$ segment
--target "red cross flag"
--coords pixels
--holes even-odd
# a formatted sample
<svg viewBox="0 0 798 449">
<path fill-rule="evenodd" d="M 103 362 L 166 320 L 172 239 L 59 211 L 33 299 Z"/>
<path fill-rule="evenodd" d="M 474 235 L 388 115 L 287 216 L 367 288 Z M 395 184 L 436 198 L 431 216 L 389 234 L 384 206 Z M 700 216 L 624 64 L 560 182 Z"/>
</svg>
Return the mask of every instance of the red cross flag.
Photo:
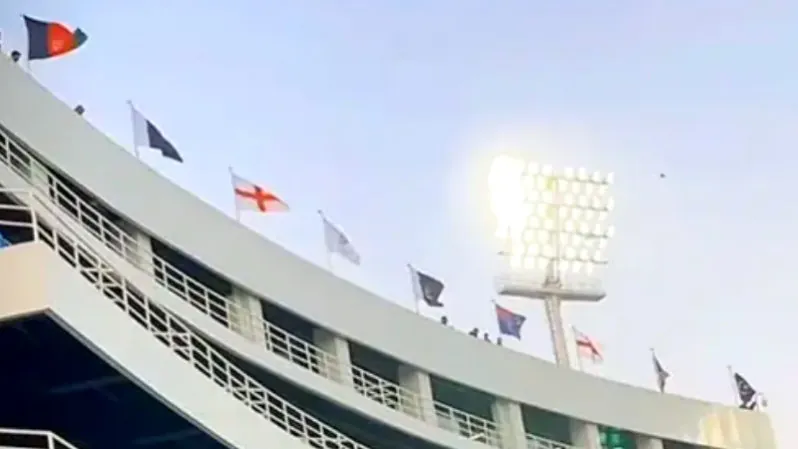
<svg viewBox="0 0 798 449">
<path fill-rule="evenodd" d="M 289 210 L 288 205 L 273 193 L 256 184 L 238 176 L 231 169 L 231 174 L 234 191 L 236 212 L 238 213 L 243 210 L 255 210 L 263 213 L 276 212 L 284 212 Z"/>
<path fill-rule="evenodd" d="M 596 342 L 595 342 L 586 335 L 574 328 L 574 334 L 578 355 L 580 358 L 585 358 L 589 359 L 594 363 L 599 363 L 603 362 L 603 357 Z"/>
</svg>

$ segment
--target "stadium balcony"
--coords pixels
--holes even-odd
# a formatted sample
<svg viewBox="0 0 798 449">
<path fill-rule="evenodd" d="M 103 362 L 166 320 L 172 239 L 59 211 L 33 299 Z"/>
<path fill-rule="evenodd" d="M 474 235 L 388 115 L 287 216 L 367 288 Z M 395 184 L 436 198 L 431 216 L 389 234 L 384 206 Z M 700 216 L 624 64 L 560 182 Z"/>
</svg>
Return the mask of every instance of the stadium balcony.
<svg viewBox="0 0 798 449">
<path fill-rule="evenodd" d="M 595 394 L 597 385 L 613 384 L 592 382 L 585 397 L 605 397 L 607 411 L 579 419 L 537 408 L 512 396 L 502 397 L 455 382 L 456 376 L 440 377 L 374 349 L 358 344 L 295 314 L 241 288 L 172 247 L 125 218 L 115 204 L 104 204 L 83 188 L 65 171 L 38 150 L 42 140 L 30 132 L 19 138 L 8 130 L 37 118 L 18 119 L 0 112 L 0 183 L 8 188 L 35 189 L 33 197 L 11 195 L 47 218 L 46 223 L 58 223 L 58 231 L 65 233 L 106 270 L 112 271 L 111 280 L 125 284 L 125 288 L 102 289 L 109 275 L 91 281 L 107 296 L 110 292 L 122 297 L 114 302 L 138 304 L 176 328 L 200 354 L 213 354 L 222 372 L 231 372 L 288 408 L 301 405 L 290 409 L 317 428 L 316 433 L 336 435 L 320 444 L 306 425 L 304 441 L 317 447 L 389 447 L 496 447 L 504 449 L 539 449 L 594 448 L 600 433 L 624 447 L 640 449 L 689 448 L 698 445 L 740 449 L 769 449 L 774 446 L 766 430 L 770 426 L 765 415 L 739 412 L 722 407 L 698 406 L 676 397 L 641 398 L 647 393 L 636 393 L 631 403 L 643 404 L 666 403 L 674 410 L 689 410 L 675 413 L 673 424 L 642 418 L 632 420 L 637 432 L 626 431 L 610 410 L 618 407 L 606 393 Z M 58 102 L 38 87 L 25 90 L 40 102 Z M 184 359 L 186 352 L 169 339 L 165 342 Z M 659 416 L 646 406 L 631 415 Z M 518 357 L 500 348 L 491 348 L 499 357 Z M 225 389 L 235 394 L 242 388 L 227 381 Z M 258 402 L 249 396 L 241 400 L 252 408 Z M 81 120 L 80 126 L 90 126 L 70 112 L 66 120 Z M 686 426 L 694 414 L 704 417 Z M 7 97 L 24 94 L 6 89 Z M 564 402 L 574 403 L 565 393 L 560 392 Z M 451 331 L 451 339 L 468 339 Z M 744 423 L 747 430 L 741 433 L 737 423 Z M 562 376 L 589 376 L 562 372 Z M 282 399 L 262 386 L 281 393 Z M 468 344 L 486 345 L 469 339 Z M 217 374 L 205 367 L 211 378 Z M 13 251 L 16 245 L 1 251 Z"/>
<path fill-rule="evenodd" d="M 183 319 L 193 323 L 205 322 L 196 328 L 213 340 L 220 343 L 220 351 L 230 347 L 243 359 L 239 364 L 257 364 L 262 358 L 258 351 L 266 351 L 312 374 L 346 387 L 363 398 L 387 408 L 388 413 L 368 413 L 368 407 L 361 408 L 362 413 L 381 418 L 388 426 L 397 424 L 396 412 L 448 434 L 431 440 L 428 432 L 413 432 L 414 424 L 397 427 L 438 444 L 456 444 L 471 441 L 501 448 L 512 447 L 517 436 L 494 420 L 468 412 L 432 398 L 431 392 L 418 391 L 425 386 L 409 372 L 404 379 L 389 380 L 390 375 L 383 377 L 350 362 L 349 348 L 343 348 L 347 353 L 342 358 L 334 338 L 317 329 L 309 338 L 301 338 L 248 309 L 246 303 L 218 293 L 186 273 L 159 253 L 168 253 L 164 246 L 144 245 L 119 218 L 112 215 L 57 173 L 49 169 L 0 127 L 0 162 L 16 176 L 0 176 L 5 184 L 38 190 L 38 202 L 44 202 L 47 209 L 59 212 L 61 221 L 68 222 L 71 229 L 81 228 L 84 239 L 94 239 L 112 252 L 106 256 L 112 260 L 115 256 L 121 258 L 114 266 L 123 261 L 172 294 L 166 297 L 155 290 L 148 291 L 151 297 Z M 526 433 L 520 439 L 533 449 L 570 449 L 567 423 L 561 420 L 553 425 L 560 430 L 549 437 Z M 379 355 L 362 348 L 358 351 L 367 362 L 376 359 L 377 371 L 380 364 Z M 448 386 L 449 398 L 462 396 L 462 388 Z M 492 413 L 489 398 L 480 398 L 487 415 Z M 138 288 L 148 282 L 133 274 Z M 233 332 L 221 333 L 212 327 L 220 325 Z M 447 386 L 440 381 L 437 390 L 446 392 Z M 171 295 L 180 299 L 184 304 L 172 302 Z M 229 343 L 243 337 L 247 342 Z M 322 387 L 316 392 L 323 394 L 329 389 Z M 202 320 L 197 311 L 211 320 Z M 313 382 L 302 382 L 304 387 Z M 184 305 L 194 306 L 188 309 Z"/>
<path fill-rule="evenodd" d="M 71 231 L 52 211 L 33 209 L 26 204 L 42 205 L 31 192 L 7 188 L 0 190 L 0 229 L 11 244 L 0 251 L 0 283 L 4 292 L 0 308 L 0 352 L 4 361 L 0 374 L 3 402 L 0 406 L 0 421 L 16 427 L 45 427 L 55 429 L 77 441 L 86 441 L 85 448 L 103 447 L 164 446 L 189 439 L 200 447 L 218 447 L 222 445 L 258 449 L 267 444 L 299 449 L 304 445 L 327 449 L 367 449 L 362 445 L 265 388 L 165 309 L 158 307 Z"/>
</svg>

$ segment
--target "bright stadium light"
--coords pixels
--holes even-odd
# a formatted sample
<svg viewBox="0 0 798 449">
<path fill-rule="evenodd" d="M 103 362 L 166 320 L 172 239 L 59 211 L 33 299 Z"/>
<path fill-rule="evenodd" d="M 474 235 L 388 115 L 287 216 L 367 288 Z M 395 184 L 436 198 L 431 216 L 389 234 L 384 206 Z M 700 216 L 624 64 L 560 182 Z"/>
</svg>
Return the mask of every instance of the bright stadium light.
<svg viewBox="0 0 798 449">
<path fill-rule="evenodd" d="M 500 294 L 544 300 L 553 342 L 555 357 L 558 364 L 569 365 L 567 347 L 561 314 L 562 300 L 599 301 L 605 296 L 596 273 L 597 269 L 607 264 L 605 253 L 608 241 L 614 235 L 614 228 L 608 224 L 608 217 L 615 203 L 608 193 L 614 175 L 590 172 L 583 168 L 567 168 L 556 172 L 552 166 L 525 162 L 504 155 L 494 160 L 489 177 L 492 210 L 497 218 L 497 236 L 505 246 L 501 254 L 508 259 L 508 272 L 499 276 L 498 289 Z"/>
</svg>

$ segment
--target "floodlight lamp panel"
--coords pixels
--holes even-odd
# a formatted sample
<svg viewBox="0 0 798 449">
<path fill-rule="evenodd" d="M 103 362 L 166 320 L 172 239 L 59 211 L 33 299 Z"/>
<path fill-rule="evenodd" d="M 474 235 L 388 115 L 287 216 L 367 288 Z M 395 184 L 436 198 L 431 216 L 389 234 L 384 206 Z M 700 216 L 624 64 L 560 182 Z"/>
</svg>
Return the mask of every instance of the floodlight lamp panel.
<svg viewBox="0 0 798 449">
<path fill-rule="evenodd" d="M 564 204 L 570 206 L 575 204 L 576 202 L 576 198 L 574 194 L 572 193 L 566 193 L 563 198 L 563 200 Z"/>
<path fill-rule="evenodd" d="M 552 245 L 548 244 L 544 245 L 543 249 L 542 254 L 545 258 L 554 258 L 555 256 L 555 249 Z"/>
<path fill-rule="evenodd" d="M 606 260 L 604 259 L 603 252 L 600 250 L 596 250 L 593 255 L 592 261 L 595 263 L 599 264 L 606 263 Z"/>
</svg>

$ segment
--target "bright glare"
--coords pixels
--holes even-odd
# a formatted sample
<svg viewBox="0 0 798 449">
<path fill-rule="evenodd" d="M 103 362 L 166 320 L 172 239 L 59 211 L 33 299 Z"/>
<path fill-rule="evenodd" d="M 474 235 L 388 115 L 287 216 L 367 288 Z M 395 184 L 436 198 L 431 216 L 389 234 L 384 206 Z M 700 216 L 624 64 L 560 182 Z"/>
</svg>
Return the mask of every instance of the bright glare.
<svg viewBox="0 0 798 449">
<path fill-rule="evenodd" d="M 614 201 L 609 195 L 609 186 L 614 182 L 614 175 L 610 173 L 606 175 L 583 168 L 565 168 L 559 173 L 551 165 L 525 162 L 508 156 L 500 156 L 493 161 L 488 180 L 491 196 L 491 208 L 497 219 L 496 235 L 510 248 L 509 259 L 511 266 L 518 269 L 545 270 L 556 260 L 561 271 L 591 274 L 597 265 L 608 263 L 604 255 L 608 240 L 614 235 L 614 228 L 606 223 L 609 213 L 614 207 Z"/>
</svg>

